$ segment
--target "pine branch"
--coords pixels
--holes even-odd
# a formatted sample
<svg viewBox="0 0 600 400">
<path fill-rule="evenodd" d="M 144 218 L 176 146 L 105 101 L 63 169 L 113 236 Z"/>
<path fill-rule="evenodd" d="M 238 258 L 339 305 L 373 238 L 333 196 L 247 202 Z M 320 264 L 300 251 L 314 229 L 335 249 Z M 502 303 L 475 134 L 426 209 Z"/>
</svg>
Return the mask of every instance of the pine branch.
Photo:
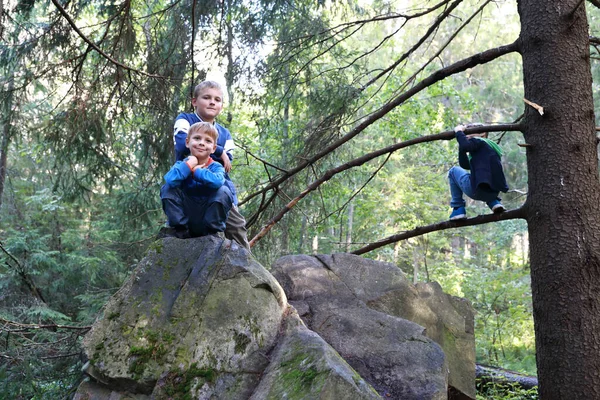
<svg viewBox="0 0 600 400">
<path fill-rule="evenodd" d="M 525 212 L 523 207 L 517 209 L 508 211 L 498 214 L 493 214 L 481 215 L 463 220 L 455 221 L 445 221 L 430 225 L 418 227 L 412 230 L 393 235 L 370 244 L 350 253 L 352 254 L 361 255 L 389 244 L 395 243 L 399 241 L 422 235 L 428 233 L 467 226 L 472 226 L 494 222 L 515 219 L 525 219 Z"/>
<path fill-rule="evenodd" d="M 57 0 L 51 0 L 60 13 L 67 21 L 72 28 L 77 34 L 81 38 L 100 55 L 111 63 L 128 71 L 137 73 L 148 77 L 155 78 L 166 79 L 166 77 L 160 75 L 150 74 L 145 72 L 128 66 L 114 59 L 110 56 L 104 52 L 94 43 L 88 38 L 84 35 L 82 31 L 78 28 L 73 20 L 62 6 Z"/>
<path fill-rule="evenodd" d="M 30 290 L 33 295 L 40 301 L 45 304 L 46 302 L 40 291 L 35 284 L 33 280 L 25 270 L 25 269 L 16 257 L 6 250 L 0 241 L 0 250 L 6 254 L 17 266 L 14 266 L 7 262 L 6 263 L 9 267 L 15 270 L 22 281 Z"/>
</svg>

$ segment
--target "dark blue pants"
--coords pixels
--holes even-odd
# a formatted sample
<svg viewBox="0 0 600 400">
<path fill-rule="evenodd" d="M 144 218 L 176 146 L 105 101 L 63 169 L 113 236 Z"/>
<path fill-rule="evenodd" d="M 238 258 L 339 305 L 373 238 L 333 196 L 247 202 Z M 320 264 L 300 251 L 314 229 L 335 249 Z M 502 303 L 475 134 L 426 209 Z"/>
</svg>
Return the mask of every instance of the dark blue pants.
<svg viewBox="0 0 600 400">
<path fill-rule="evenodd" d="M 465 201 L 463 197 L 463 193 L 472 199 L 486 202 L 490 207 L 490 203 L 500 199 L 498 198 L 499 192 L 476 189 L 471 188 L 470 173 L 464 169 L 458 166 L 454 166 L 449 170 L 448 174 L 451 196 L 451 207 L 456 208 L 465 206 Z"/>
<path fill-rule="evenodd" d="M 180 188 L 173 188 L 166 184 L 161 187 L 161 199 L 163 208 L 168 220 L 169 226 L 178 229 L 188 229 L 192 237 L 207 235 L 225 231 L 227 216 L 233 204 L 233 199 L 230 190 L 224 185 L 218 189 L 202 197 L 192 197 L 188 195 Z"/>
</svg>

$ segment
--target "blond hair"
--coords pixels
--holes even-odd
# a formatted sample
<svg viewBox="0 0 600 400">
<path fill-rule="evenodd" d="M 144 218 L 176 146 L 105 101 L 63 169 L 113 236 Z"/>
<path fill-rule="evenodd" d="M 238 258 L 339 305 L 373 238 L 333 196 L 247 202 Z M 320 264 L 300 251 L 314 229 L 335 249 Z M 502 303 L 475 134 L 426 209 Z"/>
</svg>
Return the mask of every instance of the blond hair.
<svg viewBox="0 0 600 400">
<path fill-rule="evenodd" d="M 216 89 L 220 91 L 222 96 L 223 94 L 223 90 L 221 86 L 218 82 L 214 81 L 206 80 L 195 86 L 193 93 L 193 98 L 197 98 L 202 92 L 204 90 L 208 88 Z"/>
<path fill-rule="evenodd" d="M 193 123 L 188 130 L 187 135 L 188 141 L 192 134 L 199 132 L 205 133 L 213 139 L 216 145 L 218 138 L 219 134 L 217 130 L 214 125 L 208 122 L 202 122 Z"/>
</svg>

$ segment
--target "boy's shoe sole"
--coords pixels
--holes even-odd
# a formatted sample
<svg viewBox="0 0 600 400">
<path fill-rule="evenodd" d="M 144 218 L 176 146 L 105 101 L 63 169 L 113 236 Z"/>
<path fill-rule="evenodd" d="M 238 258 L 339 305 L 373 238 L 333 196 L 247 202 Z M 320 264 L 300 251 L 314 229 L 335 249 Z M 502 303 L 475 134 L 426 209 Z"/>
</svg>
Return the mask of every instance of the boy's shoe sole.
<svg viewBox="0 0 600 400">
<path fill-rule="evenodd" d="M 497 204 L 492 207 L 492 209 L 493 213 L 498 214 L 498 213 L 502 213 L 507 210 L 505 208 L 502 204 Z"/>
<path fill-rule="evenodd" d="M 459 220 L 467 219 L 467 218 L 466 214 L 460 214 L 458 215 L 452 216 L 452 217 L 448 219 L 452 221 Z"/>
</svg>

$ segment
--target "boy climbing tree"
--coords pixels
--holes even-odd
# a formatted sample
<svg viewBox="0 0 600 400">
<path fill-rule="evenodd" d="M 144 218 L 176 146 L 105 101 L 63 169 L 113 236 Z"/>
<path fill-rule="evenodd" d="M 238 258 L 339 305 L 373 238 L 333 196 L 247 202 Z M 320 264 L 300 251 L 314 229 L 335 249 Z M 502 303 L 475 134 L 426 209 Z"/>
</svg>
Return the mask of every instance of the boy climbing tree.
<svg viewBox="0 0 600 400">
<path fill-rule="evenodd" d="M 505 208 L 501 203 L 498 192 L 507 192 L 508 188 L 505 178 L 501 162 L 502 151 L 498 145 L 487 138 L 487 133 L 464 135 L 465 126 L 459 125 L 454 128 L 456 139 L 459 145 L 459 166 L 452 167 L 448 173 L 451 197 L 451 206 L 453 210 L 450 216 L 450 220 L 466 219 L 465 201 L 462 193 L 475 200 L 484 201 L 494 213 L 504 212 Z"/>
</svg>

